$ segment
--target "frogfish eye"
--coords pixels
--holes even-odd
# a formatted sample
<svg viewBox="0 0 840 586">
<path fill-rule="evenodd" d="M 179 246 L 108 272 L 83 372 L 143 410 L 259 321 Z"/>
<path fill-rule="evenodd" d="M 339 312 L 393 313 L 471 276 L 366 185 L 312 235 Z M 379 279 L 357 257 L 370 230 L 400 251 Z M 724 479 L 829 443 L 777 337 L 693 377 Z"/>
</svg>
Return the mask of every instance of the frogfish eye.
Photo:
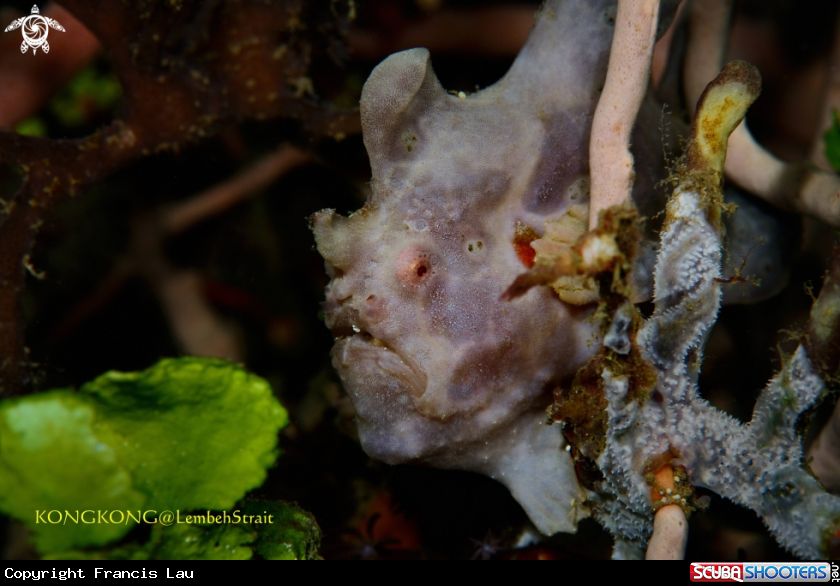
<svg viewBox="0 0 840 586">
<path fill-rule="evenodd" d="M 432 254 L 425 249 L 416 245 L 412 245 L 405 249 L 398 255 L 396 265 L 396 276 L 401 285 L 405 287 L 419 287 L 424 284 L 433 276 L 435 269 Z"/>
</svg>

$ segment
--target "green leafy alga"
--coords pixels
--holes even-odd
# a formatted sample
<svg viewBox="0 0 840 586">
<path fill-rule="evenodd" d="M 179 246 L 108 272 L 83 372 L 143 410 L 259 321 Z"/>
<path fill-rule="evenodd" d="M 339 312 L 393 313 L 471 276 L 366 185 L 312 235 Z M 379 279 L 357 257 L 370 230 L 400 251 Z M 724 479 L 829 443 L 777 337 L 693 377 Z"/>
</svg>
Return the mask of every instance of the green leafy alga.
<svg viewBox="0 0 840 586">
<path fill-rule="evenodd" d="M 252 523 L 252 527 L 257 530 L 257 539 L 254 545 L 255 552 L 259 557 L 269 560 L 308 560 L 321 559 L 318 553 L 321 536 L 320 529 L 312 515 L 293 504 L 284 502 L 255 500 L 246 502 L 242 508 L 243 513 L 265 521 L 266 517 L 270 517 L 271 522 Z"/>
<path fill-rule="evenodd" d="M 206 527 L 202 526 L 183 524 L 165 528 L 159 532 L 160 538 L 153 548 L 151 559 L 170 560 L 247 560 L 252 558 L 253 553 L 249 545 L 254 539 L 255 534 L 248 526 L 225 524 Z"/>
<path fill-rule="evenodd" d="M 116 523 L 71 521 L 77 511 L 154 511 L 227 510 L 249 490 L 260 485 L 277 456 L 277 431 L 288 423 L 288 417 L 265 381 L 232 364 L 220 360 L 183 358 L 165 360 L 140 373 L 108 372 L 76 391 L 61 390 L 0 402 L 0 510 L 25 522 L 33 532 L 36 546 L 43 553 L 101 545 L 123 536 L 136 523 L 129 517 Z M 54 511 L 51 519 L 36 511 Z"/>
<path fill-rule="evenodd" d="M 247 560 L 252 558 L 253 552 L 249 546 L 257 534 L 246 525 L 235 525 L 227 524 L 208 526 L 189 524 L 177 524 L 166 527 L 156 524 L 152 526 L 150 538 L 146 543 L 141 545 L 134 543 L 95 550 L 76 550 L 47 555 L 42 559 L 57 560 Z"/>
<path fill-rule="evenodd" d="M 96 513 L 84 515 L 91 523 L 82 522 L 74 511 L 135 510 L 143 506 L 147 497 L 133 487 L 131 473 L 119 462 L 115 449 L 96 436 L 93 428 L 96 412 L 90 401 L 69 391 L 56 391 L 21 399 L 4 401 L 0 406 L 0 509 L 26 523 L 34 532 L 37 548 L 43 551 L 59 550 L 80 545 L 100 545 L 122 536 L 129 529 L 123 524 L 98 523 Z M 77 517 L 77 522 L 66 521 L 67 512 Z"/>
</svg>

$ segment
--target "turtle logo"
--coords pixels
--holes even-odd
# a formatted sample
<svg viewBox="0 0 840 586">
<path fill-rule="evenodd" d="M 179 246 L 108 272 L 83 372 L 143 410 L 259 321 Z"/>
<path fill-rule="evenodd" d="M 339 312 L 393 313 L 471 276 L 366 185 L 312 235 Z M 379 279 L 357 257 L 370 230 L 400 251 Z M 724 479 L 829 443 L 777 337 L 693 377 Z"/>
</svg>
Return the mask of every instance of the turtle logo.
<svg viewBox="0 0 840 586">
<path fill-rule="evenodd" d="M 20 52 L 25 53 L 30 46 L 33 50 L 33 56 L 39 47 L 45 53 L 49 53 L 49 46 L 47 39 L 49 27 L 65 33 L 65 30 L 57 21 L 40 15 L 37 5 L 33 5 L 30 15 L 15 20 L 5 29 L 5 33 L 22 27 L 23 41 Z"/>
</svg>

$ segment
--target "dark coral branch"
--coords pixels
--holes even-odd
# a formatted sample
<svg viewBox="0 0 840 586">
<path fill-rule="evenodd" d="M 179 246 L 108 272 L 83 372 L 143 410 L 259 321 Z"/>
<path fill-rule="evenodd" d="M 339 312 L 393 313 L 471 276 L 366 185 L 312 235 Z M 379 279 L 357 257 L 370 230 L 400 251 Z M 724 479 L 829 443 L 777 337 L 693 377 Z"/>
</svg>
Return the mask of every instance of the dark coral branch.
<svg viewBox="0 0 840 586">
<path fill-rule="evenodd" d="M 24 173 L 24 180 L 19 190 L 5 205 L 5 213 L 0 220 L 0 249 L 3 253 L 0 263 L 0 326 L 0 353 L 4 358 L 0 372 L 0 393 L 28 387 L 32 383 L 28 363 L 18 299 L 22 290 L 27 268 L 25 261 L 31 250 L 35 235 L 46 213 L 61 201 L 82 191 L 94 181 L 112 171 L 129 159 L 134 140 L 130 131 L 121 122 L 115 124 L 87 139 L 54 141 L 8 133 L 0 133 L 0 160 L 15 161 Z M 108 152 L 111 156 L 101 156 L 102 151 Z"/>
<path fill-rule="evenodd" d="M 264 120 L 281 117 L 299 120 L 304 131 L 313 139 L 328 136 L 340 138 L 359 131 L 358 113 L 335 109 L 314 99 L 312 82 L 307 76 L 314 54 L 335 43 L 346 30 L 348 17 L 337 12 L 335 3 L 289 1 L 268 3 L 244 0 L 221 0 L 197 4 L 148 0 L 139 3 L 68 0 L 63 4 L 99 39 L 121 83 L 125 100 L 117 121 L 91 136 L 80 140 L 53 140 L 23 137 L 10 133 L 0 133 L 0 159 L 20 167 L 24 176 L 20 189 L 6 205 L 4 218 L 0 219 L 0 247 L 4 251 L 0 269 L 0 354 L 6 358 L 0 373 L 0 393 L 21 390 L 31 385 L 18 300 L 27 268 L 24 262 L 30 252 L 38 225 L 55 205 L 78 194 L 130 162 L 159 151 L 176 150 L 206 138 L 224 126 L 248 119 Z"/>
</svg>

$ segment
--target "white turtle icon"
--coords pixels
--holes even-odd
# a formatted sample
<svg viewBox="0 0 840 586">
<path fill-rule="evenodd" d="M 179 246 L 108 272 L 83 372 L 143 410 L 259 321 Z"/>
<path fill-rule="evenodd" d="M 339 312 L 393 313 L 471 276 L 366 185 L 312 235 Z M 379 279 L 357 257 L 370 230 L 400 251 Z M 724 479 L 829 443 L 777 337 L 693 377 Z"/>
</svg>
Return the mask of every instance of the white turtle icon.
<svg viewBox="0 0 840 586">
<path fill-rule="evenodd" d="M 22 26 L 23 42 L 21 46 L 21 52 L 25 53 L 30 46 L 33 50 L 33 56 L 39 47 L 45 53 L 49 53 L 49 45 L 47 41 L 48 31 L 48 27 L 64 32 L 66 31 L 56 20 L 40 15 L 37 5 L 33 5 L 30 16 L 17 19 L 5 28 L 5 32 L 14 30 Z"/>
</svg>

